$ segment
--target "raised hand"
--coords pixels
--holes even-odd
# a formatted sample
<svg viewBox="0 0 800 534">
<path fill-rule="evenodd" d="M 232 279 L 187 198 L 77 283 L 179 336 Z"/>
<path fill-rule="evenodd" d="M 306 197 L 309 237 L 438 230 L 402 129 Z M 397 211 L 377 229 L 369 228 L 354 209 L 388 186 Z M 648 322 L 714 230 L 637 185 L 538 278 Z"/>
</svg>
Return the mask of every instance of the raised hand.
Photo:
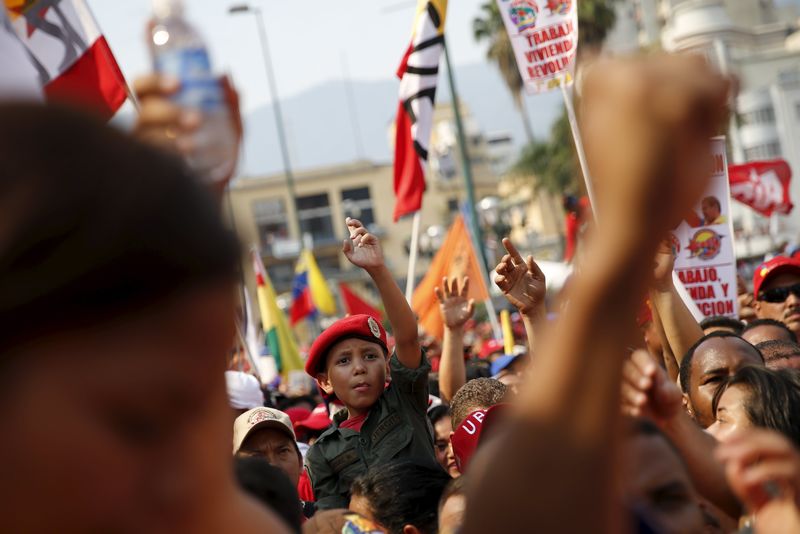
<svg viewBox="0 0 800 534">
<path fill-rule="evenodd" d="M 153 73 L 134 80 L 133 89 L 140 107 L 133 133 L 137 138 L 168 150 L 174 151 L 185 157 L 189 156 L 194 148 L 192 138 L 193 134 L 200 128 L 203 118 L 201 113 L 195 110 L 182 108 L 170 99 L 179 90 L 179 81 Z M 238 94 L 228 77 L 222 77 L 220 81 L 222 85 L 226 105 L 230 114 L 237 140 L 240 144 L 243 136 L 243 124 L 240 111 Z M 231 175 L 213 185 L 215 189 L 222 191 L 232 176 L 233 169 Z M 234 164 L 231 168 L 236 169 Z"/>
<path fill-rule="evenodd" d="M 645 351 L 635 351 L 623 365 L 622 404 L 623 413 L 633 417 L 649 417 L 658 423 L 664 423 L 680 413 L 682 409 L 682 395 L 676 384 L 669 380 L 665 372 L 651 356 Z"/>
<path fill-rule="evenodd" d="M 442 283 L 442 288 L 436 287 L 434 291 L 440 303 L 440 310 L 445 326 L 449 329 L 457 329 L 462 327 L 472 316 L 474 312 L 474 299 L 468 299 L 469 282 L 469 278 L 464 276 L 460 290 L 457 278 L 453 278 L 448 284 L 448 278 L 443 278 Z"/>
<path fill-rule="evenodd" d="M 353 264 L 366 270 L 372 269 L 384 266 L 384 259 L 381 247 L 378 238 L 367 230 L 359 220 L 347 217 L 346 222 L 350 236 L 349 238 L 344 240 L 343 247 L 343 251 L 348 260 Z"/>
<path fill-rule="evenodd" d="M 588 160 L 597 195 L 599 226 L 604 226 L 633 250 L 676 225 L 704 191 L 711 174 L 712 159 L 709 155 L 709 139 L 718 132 L 728 116 L 729 81 L 713 71 L 703 57 L 665 55 L 625 60 L 600 60 L 591 66 L 585 78 L 582 96 L 582 127 Z"/>
<path fill-rule="evenodd" d="M 508 300 L 524 315 L 530 315 L 535 313 L 543 307 L 546 291 L 546 282 L 544 274 L 530 254 L 525 261 L 508 238 L 504 238 L 502 242 L 507 252 L 503 257 L 496 268 L 497 276 L 495 280 L 496 285 L 501 289 Z"/>
<path fill-rule="evenodd" d="M 800 502 L 800 453 L 786 437 L 772 430 L 752 428 L 739 432 L 731 436 L 717 448 L 716 457 L 725 464 L 726 476 L 733 490 L 751 512 L 756 513 L 760 520 L 760 512 L 771 501 L 788 501 L 795 510 Z"/>
</svg>

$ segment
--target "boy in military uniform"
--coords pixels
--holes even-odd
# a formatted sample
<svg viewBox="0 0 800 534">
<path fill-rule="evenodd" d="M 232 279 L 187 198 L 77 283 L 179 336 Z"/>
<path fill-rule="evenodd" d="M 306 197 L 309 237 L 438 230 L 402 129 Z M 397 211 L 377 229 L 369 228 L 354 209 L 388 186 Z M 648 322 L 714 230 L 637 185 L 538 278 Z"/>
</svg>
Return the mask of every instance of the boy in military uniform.
<svg viewBox="0 0 800 534">
<path fill-rule="evenodd" d="M 326 394 L 334 394 L 346 408 L 335 415 L 333 425 L 310 448 L 306 457 L 306 465 L 319 510 L 348 507 L 350 484 L 370 467 L 397 458 L 414 458 L 435 463 L 432 435 L 426 415 L 428 396 L 428 376 L 430 366 L 420 347 L 415 316 L 386 266 L 377 237 L 369 233 L 358 220 L 347 218 L 350 238 L 345 240 L 343 250 L 349 261 L 367 272 L 378 288 L 395 337 L 395 351 L 389 359 L 386 333 L 378 321 L 367 315 L 355 315 L 339 320 L 321 334 L 313 343 L 305 368 Z M 391 384 L 386 388 L 386 377 L 391 375 Z"/>
</svg>

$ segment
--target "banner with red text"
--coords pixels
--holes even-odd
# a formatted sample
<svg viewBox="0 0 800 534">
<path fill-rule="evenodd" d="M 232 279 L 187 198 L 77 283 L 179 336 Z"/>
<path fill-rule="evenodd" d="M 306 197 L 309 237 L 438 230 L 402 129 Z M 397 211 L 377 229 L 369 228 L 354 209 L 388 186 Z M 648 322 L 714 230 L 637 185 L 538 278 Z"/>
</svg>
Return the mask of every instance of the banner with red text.
<svg viewBox="0 0 800 534">
<path fill-rule="evenodd" d="M 541 93 L 558 87 L 562 84 L 569 85 L 573 82 L 575 61 L 578 41 L 577 0 L 496 0 L 514 51 L 518 67 L 526 89 L 529 94 Z"/>
<path fill-rule="evenodd" d="M 670 236 L 675 260 L 675 271 L 688 292 L 705 317 L 724 315 L 738 318 L 736 263 L 730 207 L 730 189 L 728 178 L 725 137 L 716 137 L 711 140 L 710 156 L 713 160 L 713 173 L 708 187 L 697 204 Z"/>
</svg>

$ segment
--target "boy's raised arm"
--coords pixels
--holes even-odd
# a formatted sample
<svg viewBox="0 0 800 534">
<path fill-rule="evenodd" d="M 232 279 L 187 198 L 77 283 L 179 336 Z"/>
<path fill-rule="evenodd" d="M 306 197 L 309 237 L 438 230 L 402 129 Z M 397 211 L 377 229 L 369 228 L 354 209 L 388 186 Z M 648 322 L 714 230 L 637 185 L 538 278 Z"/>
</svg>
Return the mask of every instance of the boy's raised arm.
<svg viewBox="0 0 800 534">
<path fill-rule="evenodd" d="M 402 365 L 415 370 L 421 363 L 421 354 L 416 319 L 409 305 L 386 265 L 378 238 L 367 230 L 360 221 L 348 217 L 346 221 L 350 235 L 343 243 L 343 252 L 350 262 L 366 271 L 373 280 L 379 292 L 392 328 L 396 346 L 397 357 Z"/>
</svg>

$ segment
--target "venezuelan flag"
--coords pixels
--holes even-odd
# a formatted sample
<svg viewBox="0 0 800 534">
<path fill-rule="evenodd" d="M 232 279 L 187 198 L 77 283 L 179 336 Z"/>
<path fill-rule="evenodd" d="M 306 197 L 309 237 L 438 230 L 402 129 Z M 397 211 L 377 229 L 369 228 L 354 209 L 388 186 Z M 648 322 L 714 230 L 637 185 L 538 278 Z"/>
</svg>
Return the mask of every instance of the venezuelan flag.
<svg viewBox="0 0 800 534">
<path fill-rule="evenodd" d="M 293 326 L 301 319 L 321 313 L 325 315 L 332 315 L 336 313 L 336 305 L 334 297 L 311 251 L 303 250 L 296 266 L 292 287 L 293 302 L 290 312 L 290 322 Z"/>
<path fill-rule="evenodd" d="M 259 254 L 255 249 L 251 253 L 257 286 L 257 297 L 265 338 L 268 346 L 283 377 L 287 378 L 289 371 L 304 370 L 304 365 L 285 315 L 278 306 L 275 292 Z"/>
</svg>

